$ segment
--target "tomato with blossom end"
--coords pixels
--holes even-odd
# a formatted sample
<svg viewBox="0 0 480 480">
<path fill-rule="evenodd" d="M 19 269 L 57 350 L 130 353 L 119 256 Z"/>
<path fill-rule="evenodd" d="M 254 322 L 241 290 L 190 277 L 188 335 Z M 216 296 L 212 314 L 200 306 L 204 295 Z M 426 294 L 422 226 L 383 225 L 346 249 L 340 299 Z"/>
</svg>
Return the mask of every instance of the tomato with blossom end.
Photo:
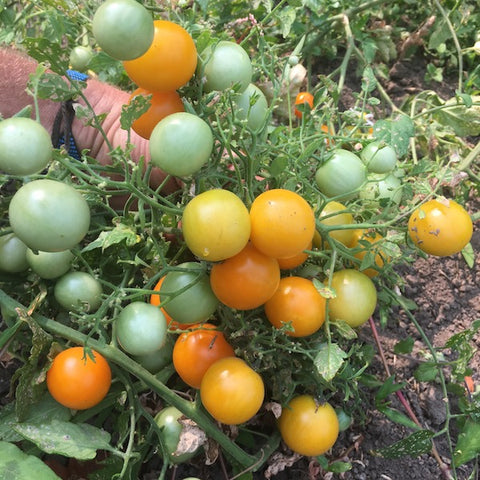
<svg viewBox="0 0 480 480">
<path fill-rule="evenodd" d="M 411 215 L 408 222 L 408 232 L 410 237 L 413 242 L 419 249 L 428 254 L 438 256 L 447 256 L 455 254 L 459 252 L 470 242 L 473 232 L 473 225 L 471 217 L 465 209 L 458 203 L 450 199 L 442 198 L 429 200 L 415 210 Z"/>
<path fill-rule="evenodd" d="M 258 412 L 264 400 L 265 388 L 261 376 L 256 372 L 243 360 L 237 357 L 225 357 L 214 362 L 208 369 L 203 377 L 200 388 L 200 396 L 203 405 L 213 418 L 222 423 L 229 425 L 237 425 L 248 421 Z"/>
<path fill-rule="evenodd" d="M 312 208 L 304 198 L 295 192 L 284 189 L 272 189 L 264 192 L 255 198 L 250 208 L 251 228 L 250 238 L 253 245 L 264 254 L 276 258 L 287 258 L 298 254 L 308 247 L 313 238 L 315 230 L 315 218 Z"/>
<path fill-rule="evenodd" d="M 199 389 L 204 375 L 208 368 L 218 359 L 230 356 L 235 356 L 234 350 L 225 338 L 224 334 L 220 331 L 216 329 L 215 325 L 206 323 L 192 326 L 190 331 L 181 334 L 177 339 L 174 346 L 172 358 L 175 369 L 182 380 L 188 385 L 194 388 Z"/>
<path fill-rule="evenodd" d="M 182 26 L 167 20 L 157 20 L 153 21 L 154 30 L 153 41 L 148 49 L 144 54 L 137 58 L 123 63 L 126 73 L 138 86 L 150 91 L 161 92 L 176 90 L 188 83 L 195 71 L 197 64 L 197 52 L 195 43 L 191 36 Z"/>
<path fill-rule="evenodd" d="M 290 400 L 283 410 L 278 421 L 278 426 L 283 440 L 289 448 L 300 455 L 311 456 L 318 456 L 323 454 L 333 447 L 338 437 L 339 431 L 339 422 L 334 408 L 328 403 L 318 403 L 311 395 L 299 395 Z"/>
<path fill-rule="evenodd" d="M 109 391 L 111 383 L 111 369 L 106 359 L 99 352 L 91 351 L 92 356 L 81 347 L 73 347 L 60 352 L 54 359 L 46 375 L 46 381 L 48 389 L 53 398 L 65 407 L 77 410 L 82 410 L 90 408 L 101 402 Z"/>
<path fill-rule="evenodd" d="M 234 256 L 242 250 L 248 242 L 251 229 L 249 211 L 241 199 L 233 193 L 224 189 L 212 189 L 199 194 L 189 201 L 184 210 L 182 218 L 182 230 L 185 242 L 194 255 L 201 259 L 215 262 Z"/>
</svg>

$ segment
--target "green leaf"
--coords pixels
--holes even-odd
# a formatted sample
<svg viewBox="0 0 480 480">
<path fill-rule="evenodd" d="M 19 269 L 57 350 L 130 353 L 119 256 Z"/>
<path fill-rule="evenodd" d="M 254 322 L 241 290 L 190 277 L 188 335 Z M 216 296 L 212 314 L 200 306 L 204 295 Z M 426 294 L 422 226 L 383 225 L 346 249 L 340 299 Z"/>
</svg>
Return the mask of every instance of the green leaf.
<svg viewBox="0 0 480 480">
<path fill-rule="evenodd" d="M 383 141 L 394 148 L 399 156 L 405 155 L 408 151 L 410 142 L 410 138 L 414 136 L 415 130 L 413 121 L 407 115 L 401 114 L 392 119 L 378 120 L 374 126 L 374 137 L 379 140 Z"/>
<path fill-rule="evenodd" d="M 336 461 L 330 464 L 329 463 L 327 470 L 330 472 L 337 473 L 341 473 L 346 472 L 352 469 L 352 464 L 348 462 Z"/>
<path fill-rule="evenodd" d="M 389 407 L 385 405 L 377 406 L 378 410 L 382 413 L 389 419 L 395 423 L 402 425 L 406 427 L 414 430 L 418 430 L 419 428 L 417 424 L 403 413 L 395 409 Z"/>
<path fill-rule="evenodd" d="M 141 238 L 132 227 L 119 223 L 111 231 L 102 231 L 97 238 L 86 246 L 82 251 L 82 253 L 99 248 L 103 251 L 113 245 L 121 243 L 125 241 L 126 246 L 130 247 L 140 242 Z"/>
<path fill-rule="evenodd" d="M 377 402 L 381 401 L 387 398 L 391 394 L 402 389 L 406 385 L 403 383 L 395 383 L 395 378 L 393 374 L 392 376 L 388 377 L 378 391 L 375 397 Z"/>
<path fill-rule="evenodd" d="M 122 110 L 120 118 L 120 124 L 122 129 L 129 131 L 134 121 L 147 111 L 150 107 L 151 95 L 143 96 L 145 95 L 136 95 L 131 102 L 127 104 L 122 106 Z"/>
<path fill-rule="evenodd" d="M 415 371 L 414 376 L 417 381 L 423 382 L 427 382 L 434 381 L 438 374 L 438 367 L 436 363 L 432 362 L 426 362 L 419 365 Z"/>
<path fill-rule="evenodd" d="M 434 434 L 431 430 L 420 430 L 401 440 L 385 448 L 376 451 L 375 453 L 383 457 L 393 459 L 400 458 L 406 456 L 417 457 L 430 451 L 432 447 L 432 443 L 431 440 Z"/>
<path fill-rule="evenodd" d="M 412 352 L 414 344 L 414 339 L 411 337 L 407 337 L 407 338 L 398 342 L 397 343 L 394 347 L 394 352 L 397 354 L 408 354 Z"/>
<path fill-rule="evenodd" d="M 57 42 L 52 42 L 41 36 L 33 38 L 24 38 L 24 44 L 29 55 L 40 63 L 44 63 L 49 65 L 50 69 L 58 74 L 64 75 L 69 65 L 69 51 Z"/>
<path fill-rule="evenodd" d="M 278 176 L 284 172 L 288 164 L 288 158 L 284 156 L 279 156 L 274 159 L 270 165 L 269 169 L 270 173 L 273 177 L 277 177 Z"/>
<path fill-rule="evenodd" d="M 375 89 L 377 85 L 377 81 L 374 73 L 372 67 L 368 66 L 364 68 L 362 76 L 362 90 L 366 92 L 371 92 Z"/>
<path fill-rule="evenodd" d="M 320 345 L 314 360 L 314 364 L 319 374 L 327 381 L 331 381 L 343 364 L 347 355 L 337 344 L 333 343 L 333 344 L 324 343 Z"/>
<path fill-rule="evenodd" d="M 16 446 L 10 443 L 0 441 L 0 480 L 15 480 L 30 479 L 53 480 L 60 480 L 60 478 L 38 458 L 34 456 L 26 454 Z"/>
<path fill-rule="evenodd" d="M 110 433 L 88 424 L 75 424 L 58 420 L 54 420 L 50 423 L 38 424 L 26 423 L 22 423 L 12 427 L 24 438 L 32 442 L 41 450 L 47 453 L 54 454 L 58 454 L 82 460 L 93 459 L 96 455 L 96 451 L 101 449 L 106 450 L 112 450 L 110 443 Z"/>
<path fill-rule="evenodd" d="M 292 26 L 296 18 L 296 8 L 289 6 L 287 6 L 278 13 L 277 17 L 280 22 L 282 35 L 285 39 L 289 34 Z"/>
<path fill-rule="evenodd" d="M 453 457 L 454 463 L 456 467 L 466 463 L 476 457 L 480 452 L 480 424 L 467 419 L 458 438 Z"/>
<path fill-rule="evenodd" d="M 348 340 L 352 340 L 357 338 L 358 336 L 356 331 L 348 324 L 344 321 L 340 320 L 336 320 L 338 321 L 331 322 L 330 325 L 335 328 L 342 337 Z"/>
<path fill-rule="evenodd" d="M 472 270 L 475 264 L 475 253 L 471 244 L 472 243 L 468 243 L 462 250 L 461 252 L 464 259 L 467 265 Z"/>
<path fill-rule="evenodd" d="M 69 409 L 56 402 L 48 393 L 35 404 L 35 408 L 31 408 L 29 414 L 25 420 L 28 423 L 47 423 L 54 419 L 58 420 L 67 421 L 72 417 Z M 15 411 L 15 405 L 13 402 L 8 404 L 0 410 L 0 439 L 5 441 L 18 442 L 23 438 L 12 428 L 19 423 Z"/>
<path fill-rule="evenodd" d="M 480 135 L 480 96 L 472 96 L 472 99 L 475 104 L 469 107 L 463 103 L 459 103 L 456 97 L 450 99 L 443 103 L 445 108 L 438 110 L 434 113 L 434 118 L 440 123 L 451 128 L 455 134 L 462 137 Z"/>
</svg>

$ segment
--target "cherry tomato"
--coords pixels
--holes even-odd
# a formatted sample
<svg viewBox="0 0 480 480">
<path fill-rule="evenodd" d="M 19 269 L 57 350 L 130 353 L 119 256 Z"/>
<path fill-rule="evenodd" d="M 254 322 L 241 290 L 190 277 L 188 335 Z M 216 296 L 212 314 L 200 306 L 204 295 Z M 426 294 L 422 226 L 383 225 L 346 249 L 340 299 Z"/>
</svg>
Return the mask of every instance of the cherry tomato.
<svg viewBox="0 0 480 480">
<path fill-rule="evenodd" d="M 54 288 L 54 296 L 58 303 L 64 308 L 70 311 L 79 312 L 92 312 L 97 310 L 100 306 L 102 302 L 102 297 L 103 289 L 101 283 L 93 276 L 85 272 L 76 271 L 67 273 L 58 279 Z"/>
<path fill-rule="evenodd" d="M 183 415 L 183 413 L 175 407 L 170 406 L 163 409 L 156 415 L 154 420 L 161 430 L 161 440 L 171 463 L 178 464 L 188 461 L 196 455 L 197 451 L 179 454 L 176 453 L 183 427 L 179 420 Z"/>
<path fill-rule="evenodd" d="M 124 62 L 124 67 L 128 75 L 137 85 L 150 91 L 173 91 L 188 83 L 195 71 L 197 64 L 197 53 L 195 44 L 191 36 L 184 28 L 177 24 L 166 20 L 155 20 L 153 41 L 148 49 L 143 55 L 136 59 Z"/>
<path fill-rule="evenodd" d="M 335 443 L 338 437 L 339 431 L 339 425 L 336 413 L 332 406 L 328 403 L 318 404 L 312 396 L 308 395 L 300 395 L 293 398 L 283 410 L 278 422 L 279 429 L 283 440 L 290 449 L 297 453 L 307 456 L 318 456 L 328 451 Z"/>
<path fill-rule="evenodd" d="M 315 176 L 316 183 L 320 191 L 327 197 L 337 197 L 341 198 L 350 196 L 363 185 L 366 179 L 366 168 L 361 159 L 355 154 L 349 151 L 342 149 L 336 149 L 328 160 L 317 169 Z"/>
<path fill-rule="evenodd" d="M 385 260 L 389 260 L 381 248 L 381 243 L 384 237 L 377 232 L 360 229 L 354 230 L 354 236 L 352 244 L 349 246 L 353 249 L 361 249 L 353 255 L 357 258 L 362 261 L 369 251 L 373 252 L 375 265 L 381 270 L 384 267 Z M 365 268 L 362 272 L 371 278 L 375 277 L 380 272 L 374 268 Z M 368 246 L 363 244 L 368 241 Z"/>
<path fill-rule="evenodd" d="M 269 321 L 274 327 L 279 328 L 289 324 L 294 330 L 286 330 L 286 334 L 295 337 L 302 337 L 310 335 L 318 331 L 325 321 L 326 301 L 320 294 L 315 287 L 312 281 L 305 278 L 294 276 L 281 278 L 278 288 L 274 295 L 265 303 L 265 313 Z"/>
<path fill-rule="evenodd" d="M 139 301 L 135 301 L 124 307 L 116 319 L 115 323 L 117 339 L 121 347 L 127 352 L 133 355 L 144 355 L 161 349 L 166 340 L 167 326 L 165 318 L 161 310 L 150 304 Z"/>
<path fill-rule="evenodd" d="M 238 119 L 247 121 L 247 127 L 254 132 L 261 130 L 266 124 L 268 109 L 268 102 L 263 92 L 255 85 L 250 83 L 246 89 L 235 97 L 235 105 L 236 107 L 235 114 Z"/>
<path fill-rule="evenodd" d="M 250 59 L 247 53 L 241 46 L 234 42 L 230 41 L 221 41 L 216 44 L 208 47 L 201 53 L 201 70 L 204 80 L 204 88 L 207 93 L 215 90 L 222 91 L 235 85 L 238 84 L 238 92 L 243 92 L 247 88 L 251 81 L 252 75 L 252 67 Z"/>
<path fill-rule="evenodd" d="M 331 320 L 342 320 L 352 327 L 358 327 L 365 323 L 375 311 L 377 300 L 377 295 L 375 286 L 370 278 L 363 273 L 352 269 L 345 269 L 333 273 L 331 286 L 335 290 L 336 296 L 329 301 L 329 315 Z"/>
<path fill-rule="evenodd" d="M 150 106 L 148 110 L 133 122 L 132 128 L 137 134 L 146 139 L 149 139 L 154 128 L 161 120 L 171 114 L 184 111 L 184 105 L 180 96 L 177 91 L 159 92 L 150 92 L 142 88 L 138 88 L 131 94 L 129 102 L 137 96 L 147 96 L 151 95 L 150 102 L 149 100 Z"/>
<path fill-rule="evenodd" d="M 313 109 L 314 101 L 314 96 L 308 92 L 303 91 L 298 93 L 295 99 L 294 105 L 295 105 L 294 113 L 297 118 L 302 118 L 304 111 L 308 111 Z M 301 106 L 301 109 L 296 107 Z"/>
<path fill-rule="evenodd" d="M 11 227 L 16 235 L 31 249 L 51 252 L 67 250 L 75 247 L 84 237 L 88 231 L 90 224 L 90 211 L 87 203 L 83 197 L 74 187 L 61 182 L 48 179 L 38 179 L 25 184 L 13 195 L 9 207 L 9 215 Z"/>
<path fill-rule="evenodd" d="M 251 228 L 250 240 L 256 248 L 266 255 L 276 258 L 286 258 L 294 256 L 306 249 L 312 240 L 315 230 L 315 219 L 313 211 L 309 204 L 297 193 L 284 189 L 273 189 L 264 192 L 255 198 L 250 208 Z"/>
<path fill-rule="evenodd" d="M 53 148 L 50 135 L 44 127 L 36 121 L 29 118 L 21 117 L 12 117 L 0 122 L 0 170 L 10 175 L 14 175 L 25 176 L 40 172 L 48 165 L 52 157 Z"/>
<path fill-rule="evenodd" d="M 55 279 L 65 274 L 70 270 L 72 262 L 75 257 L 71 250 L 60 251 L 58 252 L 50 252 L 34 251 L 27 248 L 26 255 L 26 259 L 31 269 L 40 277 L 44 279 Z"/>
<path fill-rule="evenodd" d="M 69 60 L 71 68 L 78 71 L 82 72 L 86 71 L 90 62 L 93 57 L 93 53 L 91 48 L 89 47 L 79 45 L 73 48 L 70 54 Z"/>
<path fill-rule="evenodd" d="M 109 55 L 118 60 L 132 60 L 144 54 L 149 48 L 152 43 L 154 36 L 154 28 L 152 16 L 148 10 L 140 3 L 133 0 L 107 0 L 99 6 L 94 15 L 92 22 L 92 32 L 99 46 Z"/>
<path fill-rule="evenodd" d="M 368 171 L 375 173 L 386 173 L 391 171 L 394 169 L 397 162 L 397 155 L 393 147 L 386 145 L 381 142 L 376 141 L 368 144 L 360 153 L 361 158 L 367 167 Z"/>
<path fill-rule="evenodd" d="M 212 261 L 223 260 L 236 254 L 244 248 L 249 239 L 251 229 L 249 212 L 240 198 L 230 191 L 222 189 L 213 189 L 202 193 L 190 200 L 186 206 L 182 218 L 182 230 L 185 241 L 192 253 L 201 259 Z"/>
<path fill-rule="evenodd" d="M 88 409 L 100 403 L 108 393 L 111 383 L 111 371 L 107 360 L 97 352 L 93 351 L 94 360 L 86 353 L 83 347 L 73 347 L 60 352 L 54 359 L 51 366 L 47 372 L 46 379 L 48 390 L 55 400 L 66 407 L 77 410 Z"/>
<path fill-rule="evenodd" d="M 448 256 L 459 252 L 469 243 L 473 233 L 473 224 L 470 216 L 464 208 L 453 200 L 442 198 L 429 200 L 425 203 L 416 209 L 411 215 L 408 222 L 408 232 L 411 239 L 418 248 L 428 254 L 439 256 Z"/>
<path fill-rule="evenodd" d="M 183 324 L 190 324 L 201 323 L 207 320 L 215 311 L 218 305 L 218 300 L 212 290 L 210 284 L 210 280 L 203 265 L 197 262 L 186 262 L 178 265 L 176 269 L 167 273 L 159 292 L 162 299 L 169 300 L 164 306 L 167 313 L 177 322 Z"/>
<path fill-rule="evenodd" d="M 164 343 L 159 350 L 157 350 L 143 354 L 132 356 L 134 360 L 151 373 L 155 375 L 172 362 L 172 354 L 175 341 L 173 335 L 167 333 Z"/>
<path fill-rule="evenodd" d="M 0 236 L 0 271 L 11 273 L 18 273 L 27 270 L 29 265 L 27 259 L 27 247 L 15 234 L 12 233 Z"/>
<path fill-rule="evenodd" d="M 222 332 L 217 330 L 214 325 L 206 323 L 201 325 L 191 326 L 192 330 L 181 334 L 175 343 L 173 351 L 173 363 L 176 371 L 180 377 L 185 383 L 194 388 L 199 389 L 201 384 L 202 379 L 206 371 L 216 360 L 229 356 L 235 356 L 233 348 L 226 340 Z"/>
<path fill-rule="evenodd" d="M 267 256 L 257 250 L 252 244 L 248 243 L 241 252 L 234 256 L 213 265 L 210 275 L 210 281 L 213 292 L 220 301 L 231 308 L 242 310 L 254 309 L 264 304 L 275 292 L 278 287 L 280 279 L 280 270 L 277 260 Z"/>
<path fill-rule="evenodd" d="M 222 423 L 230 425 L 241 424 L 251 419 L 259 410 L 263 402 L 265 391 L 264 384 L 261 376 L 257 373 L 241 359 L 237 357 L 226 357 L 216 361 L 210 366 L 204 375 L 201 383 L 200 394 L 203 405 L 213 418 Z"/>
<path fill-rule="evenodd" d="M 342 203 L 334 201 L 329 201 L 323 208 L 320 214 L 320 222 L 321 224 L 329 227 L 350 225 L 355 223 L 353 216 Z M 339 229 L 337 230 L 329 230 L 328 235 L 335 240 L 347 246 L 348 246 L 352 243 L 354 235 L 354 229 Z"/>
<path fill-rule="evenodd" d="M 199 117 L 193 114 L 185 112 L 178 112 L 167 116 L 156 125 L 151 134 L 149 144 L 152 164 L 160 168 L 165 172 L 174 176 L 183 177 L 195 174 L 208 160 L 213 150 L 213 135 L 209 125 Z"/>
</svg>

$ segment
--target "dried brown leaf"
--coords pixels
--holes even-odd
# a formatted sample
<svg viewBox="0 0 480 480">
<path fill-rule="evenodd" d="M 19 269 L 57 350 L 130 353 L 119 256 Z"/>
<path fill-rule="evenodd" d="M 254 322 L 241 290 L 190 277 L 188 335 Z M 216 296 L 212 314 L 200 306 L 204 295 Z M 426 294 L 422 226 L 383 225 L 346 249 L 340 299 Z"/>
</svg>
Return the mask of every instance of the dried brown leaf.
<svg viewBox="0 0 480 480">
<path fill-rule="evenodd" d="M 280 472 L 290 467 L 298 461 L 302 456 L 296 453 L 292 455 L 285 455 L 279 452 L 276 452 L 270 457 L 269 464 L 264 474 L 266 479 L 269 480 L 271 477 L 276 475 Z"/>
</svg>

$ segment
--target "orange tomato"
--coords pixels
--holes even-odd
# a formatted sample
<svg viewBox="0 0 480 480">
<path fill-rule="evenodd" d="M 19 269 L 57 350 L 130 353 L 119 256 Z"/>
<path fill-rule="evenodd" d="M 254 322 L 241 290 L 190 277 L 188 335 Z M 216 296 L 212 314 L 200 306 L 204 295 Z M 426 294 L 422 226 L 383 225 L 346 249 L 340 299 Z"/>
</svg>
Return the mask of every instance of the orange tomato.
<svg viewBox="0 0 480 480">
<path fill-rule="evenodd" d="M 129 102 L 135 97 L 141 95 L 145 97 L 151 95 L 150 106 L 148 110 L 133 122 L 132 128 L 137 134 L 146 139 L 149 139 L 154 128 L 160 120 L 173 113 L 185 111 L 184 105 L 179 94 L 175 91 L 161 92 L 151 92 L 142 88 L 137 88 L 130 97 Z"/>
<path fill-rule="evenodd" d="M 281 270 L 290 270 L 296 268 L 302 264 L 306 261 L 308 257 L 308 253 L 303 251 L 291 257 L 283 258 L 278 258 L 277 260 Z M 307 249 L 307 250 L 311 250 L 312 246 L 312 241 Z"/>
<path fill-rule="evenodd" d="M 210 366 L 203 377 L 200 388 L 200 395 L 203 405 L 213 418 L 225 424 L 232 425 L 244 423 L 253 417 L 259 410 L 263 402 L 265 391 L 264 384 L 261 376 L 257 373 L 241 359 L 237 357 L 226 357 L 217 361 Z"/>
<path fill-rule="evenodd" d="M 227 341 L 221 331 L 216 330 L 214 325 L 210 324 L 201 324 L 192 326 L 192 330 L 181 334 L 176 340 L 173 351 L 173 364 L 177 373 L 185 383 L 196 389 L 200 388 L 202 379 L 206 371 L 215 361 L 225 357 L 235 356 L 233 348 Z"/>
<path fill-rule="evenodd" d="M 302 91 L 297 94 L 294 104 L 295 106 L 294 113 L 297 118 L 302 118 L 303 112 L 298 109 L 297 106 L 303 106 L 303 111 L 308 111 L 313 108 L 314 100 L 314 96 L 308 92 Z"/>
<path fill-rule="evenodd" d="M 383 268 L 386 259 L 388 260 L 379 243 L 383 240 L 383 236 L 376 232 L 360 229 L 353 230 L 353 240 L 350 247 L 356 249 L 360 248 L 361 250 L 354 254 L 355 258 L 362 260 L 370 250 L 374 254 L 374 261 L 379 269 Z M 374 268 L 367 268 L 361 271 L 371 278 L 375 277 L 379 272 Z M 362 245 L 359 241 L 364 241 L 369 242 L 369 246 Z"/>
<path fill-rule="evenodd" d="M 252 244 L 248 243 L 242 251 L 220 263 L 214 264 L 210 274 L 210 284 L 215 295 L 224 305 L 240 310 L 247 310 L 256 308 L 262 305 L 275 293 L 280 281 L 280 270 L 277 260 L 267 256 L 257 250 Z"/>
<path fill-rule="evenodd" d="M 89 357 L 83 347 L 73 347 L 60 352 L 54 359 L 51 366 L 47 372 L 46 380 L 48 389 L 53 398 L 61 404 L 71 409 L 80 410 L 91 408 L 101 402 L 109 391 L 111 383 L 111 370 L 106 358 L 93 350 L 94 361 Z"/>
<path fill-rule="evenodd" d="M 286 331 L 286 334 L 295 337 L 302 337 L 310 335 L 316 332 L 323 324 L 325 320 L 326 306 L 326 299 L 322 297 L 315 287 L 312 281 L 301 277 L 292 276 L 282 278 L 278 288 L 274 295 L 266 302 L 264 307 L 267 318 L 271 324 L 277 328 L 290 324 L 294 331 Z"/>
<path fill-rule="evenodd" d="M 191 36 L 184 28 L 177 24 L 166 20 L 154 20 L 155 31 L 153 41 L 149 49 L 141 56 L 133 60 L 123 62 L 124 67 L 131 80 L 141 87 L 150 91 L 163 92 L 176 90 L 187 83 L 194 74 L 197 64 L 197 52 L 195 44 Z"/>
<path fill-rule="evenodd" d="M 297 255 L 309 246 L 315 231 L 315 219 L 313 211 L 307 201 L 298 194 L 292 191 L 284 189 L 273 189 L 264 192 L 255 198 L 250 208 L 251 230 L 250 239 L 254 246 L 265 255 L 277 258 L 287 258 Z"/>
</svg>

